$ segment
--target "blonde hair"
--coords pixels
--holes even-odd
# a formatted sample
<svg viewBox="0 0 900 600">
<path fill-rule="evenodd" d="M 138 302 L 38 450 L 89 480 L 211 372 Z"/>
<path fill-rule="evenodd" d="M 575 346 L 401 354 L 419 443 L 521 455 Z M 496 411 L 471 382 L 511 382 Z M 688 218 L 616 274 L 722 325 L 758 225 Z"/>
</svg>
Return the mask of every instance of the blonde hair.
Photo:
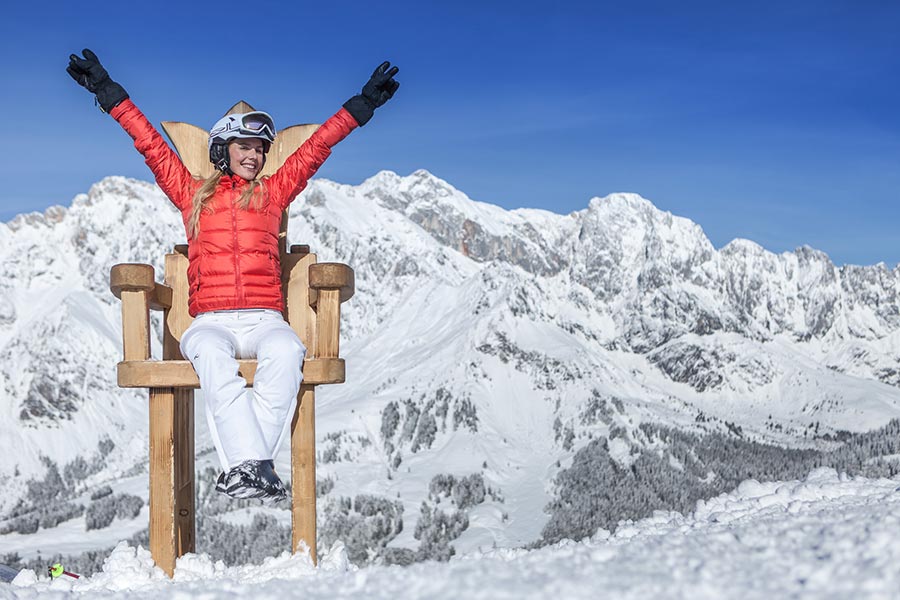
<svg viewBox="0 0 900 600">
<path fill-rule="evenodd" d="M 191 214 L 187 226 L 189 239 L 195 239 L 199 233 L 200 225 L 199 225 L 201 213 L 205 210 L 208 214 L 213 211 L 208 205 L 208 201 L 214 194 L 223 173 L 217 170 L 213 175 L 204 180 L 193 196 Z M 244 210 L 253 205 L 253 209 L 259 211 L 264 206 L 265 188 L 263 181 L 254 178 L 249 184 L 238 199 L 239 207 Z"/>
</svg>

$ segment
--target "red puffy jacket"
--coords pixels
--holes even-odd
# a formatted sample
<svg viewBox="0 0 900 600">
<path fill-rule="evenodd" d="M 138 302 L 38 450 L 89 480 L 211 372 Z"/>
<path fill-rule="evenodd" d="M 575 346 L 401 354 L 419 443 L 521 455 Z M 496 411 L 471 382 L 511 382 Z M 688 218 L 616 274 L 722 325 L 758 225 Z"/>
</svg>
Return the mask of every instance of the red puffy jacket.
<svg viewBox="0 0 900 600">
<path fill-rule="evenodd" d="M 203 181 L 194 178 L 159 133 L 130 100 L 125 100 L 110 113 L 134 140 L 136 148 L 145 158 L 161 189 L 181 212 L 189 242 L 189 313 L 193 316 L 208 311 L 250 308 L 266 308 L 282 311 L 283 305 L 278 237 L 283 211 L 306 186 L 309 179 L 330 155 L 331 149 L 357 126 L 355 119 L 343 108 L 325 122 L 273 175 L 263 178 L 266 194 L 262 209 L 241 209 L 237 202 L 249 182 L 236 175 L 222 177 L 214 194 L 207 202 L 211 210 L 201 212 L 198 237 L 191 239 L 187 228 L 192 208 L 192 197 Z"/>
</svg>

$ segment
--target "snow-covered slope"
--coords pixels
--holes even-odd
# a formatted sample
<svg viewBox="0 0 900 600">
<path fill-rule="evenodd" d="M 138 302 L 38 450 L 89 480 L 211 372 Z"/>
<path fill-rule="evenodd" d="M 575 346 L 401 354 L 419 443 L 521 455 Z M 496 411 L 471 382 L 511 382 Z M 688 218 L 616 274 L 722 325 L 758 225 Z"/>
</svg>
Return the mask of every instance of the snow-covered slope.
<svg viewBox="0 0 900 600">
<path fill-rule="evenodd" d="M 315 179 L 291 209 L 290 242 L 310 244 L 322 260 L 346 262 L 356 271 L 357 294 L 344 308 L 342 351 L 348 363 L 347 383 L 318 391 L 319 477 L 328 491 L 320 501 L 320 519 L 363 513 L 340 507 L 340 498 L 375 497 L 408 523 L 390 537 L 390 547 L 415 548 L 427 535 L 409 522 L 430 522 L 439 511 L 468 523 L 454 545 L 461 551 L 528 544 L 539 538 L 549 516 L 543 510 L 555 493 L 553 479 L 591 439 L 616 437 L 609 453 L 623 464 L 646 440 L 634 432 L 641 422 L 658 422 L 693 431 L 734 431 L 745 438 L 800 447 L 826 446 L 845 433 L 871 430 L 900 415 L 898 272 L 883 265 L 837 267 L 822 253 L 806 247 L 779 256 L 743 239 L 716 250 L 694 222 L 661 211 L 640 196 L 625 193 L 592 199 L 586 209 L 565 216 L 536 210 L 509 211 L 474 200 L 424 170 L 404 177 L 384 171 L 356 187 Z M 113 371 L 120 354 L 119 306 L 106 287 L 109 268 L 118 262 L 148 262 L 159 267 L 166 251 L 185 240 L 178 214 L 152 184 L 111 176 L 66 207 L 20 217 L 0 228 L 0 411 L 0 480 L 10 492 L 0 499 L 0 515 L 28 491 L 27 480 L 45 477 L 51 460 L 76 491 L 141 478 L 147 461 L 146 406 L 143 393 L 117 389 Z M 213 465 L 202 417 L 198 417 L 198 469 Z M 323 522 L 320 530 L 326 542 L 347 532 Z M 65 468 L 80 456 L 86 464 L 66 475 Z"/>
<path fill-rule="evenodd" d="M 147 551 L 122 544 L 106 558 L 103 572 L 85 580 L 42 580 L 32 571 L 21 572 L 10 586 L 0 585 L 0 592 L 21 599 L 42 598 L 51 593 L 60 598 L 112 598 L 127 593 L 129 598 L 256 598 L 293 597 L 300 586 L 305 598 L 415 599 L 578 598 L 594 599 L 599 592 L 615 598 L 895 598 L 899 583 L 900 542 L 889 526 L 900 520 L 900 498 L 896 481 L 841 478 L 833 471 L 821 469 L 803 480 L 763 484 L 749 479 L 732 492 L 699 503 L 691 515 L 661 512 L 651 518 L 625 524 L 614 534 L 599 529 L 591 538 L 577 542 L 568 540 L 536 550 L 500 549 L 474 552 L 443 563 L 429 562 L 402 568 L 374 566 L 359 570 L 348 563 L 346 551 L 339 543 L 324 553 L 316 569 L 305 555 L 284 553 L 257 565 L 227 568 L 203 555 L 180 558 L 172 581 L 154 567 Z"/>
</svg>

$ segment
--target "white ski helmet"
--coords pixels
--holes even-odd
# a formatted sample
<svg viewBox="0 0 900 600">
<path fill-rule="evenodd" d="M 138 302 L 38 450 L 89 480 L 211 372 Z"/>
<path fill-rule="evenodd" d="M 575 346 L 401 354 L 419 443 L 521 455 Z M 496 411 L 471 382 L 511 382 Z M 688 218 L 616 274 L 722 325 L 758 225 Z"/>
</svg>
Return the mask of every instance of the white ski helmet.
<svg viewBox="0 0 900 600">
<path fill-rule="evenodd" d="M 276 136 L 276 130 L 272 117 L 263 111 L 252 111 L 254 112 L 228 114 L 217 121 L 209 132 L 208 144 L 210 160 L 216 168 L 225 173 L 230 175 L 230 163 L 227 148 L 228 142 L 233 139 L 246 138 L 262 139 L 264 153 L 267 153 Z"/>
</svg>

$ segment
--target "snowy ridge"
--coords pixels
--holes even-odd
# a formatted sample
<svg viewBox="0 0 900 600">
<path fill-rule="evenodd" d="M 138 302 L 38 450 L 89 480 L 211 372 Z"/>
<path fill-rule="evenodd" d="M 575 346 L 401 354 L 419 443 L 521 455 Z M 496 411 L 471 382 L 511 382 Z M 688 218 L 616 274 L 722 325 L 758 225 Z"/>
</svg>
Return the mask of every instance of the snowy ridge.
<svg viewBox="0 0 900 600">
<path fill-rule="evenodd" d="M 268 598 L 293 594 L 300 584 L 307 598 L 458 598 L 461 594 L 468 598 L 595 598 L 598 588 L 618 598 L 676 597 L 728 597 L 759 598 L 806 596 L 820 598 L 889 597 L 895 594 L 900 578 L 896 566 L 900 553 L 900 543 L 886 524 L 900 521 L 900 498 L 896 481 L 844 477 L 828 469 L 819 469 L 803 480 L 762 484 L 752 480 L 744 482 L 734 491 L 698 504 L 693 514 L 664 513 L 620 526 L 615 534 L 602 530 L 580 543 L 568 540 L 537 550 L 509 549 L 486 550 L 457 557 L 446 564 L 430 562 L 403 568 L 375 566 L 359 570 L 348 562 L 345 548 L 338 543 L 324 553 L 316 569 L 305 555 L 284 553 L 255 566 L 226 567 L 200 554 L 180 558 L 171 582 L 154 566 L 147 552 L 121 543 L 106 560 L 103 571 L 85 580 L 40 581 L 32 571 L 22 572 L 7 590 L 19 599 L 37 598 L 54 591 L 61 597 L 115 598 L 125 590 L 132 598 L 179 598 L 199 595 L 210 598 Z"/>
<path fill-rule="evenodd" d="M 537 541 L 549 517 L 543 510 L 555 495 L 554 478 L 591 439 L 610 438 L 610 454 L 624 465 L 649 444 L 635 429 L 649 421 L 698 432 L 738 432 L 743 438 L 799 447 L 828 447 L 847 432 L 868 431 L 900 416 L 900 313 L 897 309 L 898 272 L 883 265 L 835 267 L 825 254 L 805 247 L 779 256 L 740 239 L 716 251 L 697 224 L 659 210 L 635 193 L 593 198 L 586 209 L 565 216 L 534 210 L 507 211 L 472 199 L 424 170 L 404 177 L 384 171 L 356 187 L 315 179 L 291 208 L 289 241 L 309 244 L 322 260 L 346 262 L 355 269 L 357 293 L 344 308 L 342 351 L 347 360 L 347 384 L 320 388 L 317 398 L 318 475 L 328 489 L 320 501 L 322 547 L 348 535 L 341 527 L 364 517 L 345 502 L 378 503 L 406 526 L 377 542 L 383 550 L 421 551 L 429 534 L 412 525 L 446 517 L 462 529 L 452 546 L 460 553 Z M 165 253 L 185 239 L 179 215 L 153 184 L 111 176 L 65 207 L 22 216 L 0 227 L 0 411 L 0 449 L 13 458 L 0 462 L 0 480 L 10 492 L 0 499 L 1 517 L 55 464 L 68 484 L 65 493 L 85 503 L 98 485 L 133 494 L 147 470 L 147 422 L 144 393 L 116 388 L 114 367 L 120 356 L 120 308 L 107 287 L 109 267 L 118 262 L 148 262 L 159 268 Z M 198 472 L 214 464 L 202 417 L 197 417 Z M 78 457 L 86 461 L 67 478 L 65 469 Z M 107 464 L 98 470 L 91 466 L 102 453 Z M 0 552 L 15 550 L 0 537 Z M 286 471 L 286 451 L 278 469 Z"/>
</svg>

